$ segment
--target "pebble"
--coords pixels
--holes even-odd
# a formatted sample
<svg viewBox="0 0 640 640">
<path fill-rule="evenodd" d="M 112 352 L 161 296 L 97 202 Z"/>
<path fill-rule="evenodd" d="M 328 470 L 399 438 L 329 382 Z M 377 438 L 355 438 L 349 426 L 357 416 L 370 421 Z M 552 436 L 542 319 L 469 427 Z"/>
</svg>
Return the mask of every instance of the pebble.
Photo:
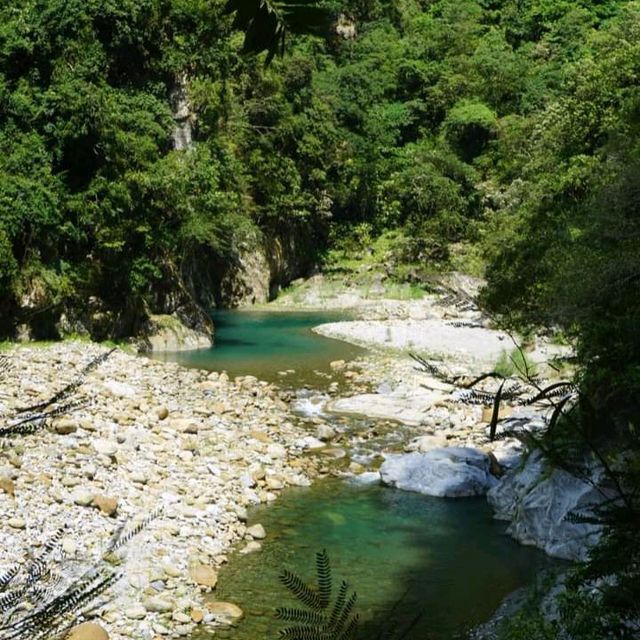
<svg viewBox="0 0 640 640">
<path fill-rule="evenodd" d="M 146 611 L 160 613 L 164 613 L 168 612 L 173 611 L 175 605 L 172 601 L 159 597 L 152 597 L 146 598 L 143 602 L 143 606 Z"/>
<path fill-rule="evenodd" d="M 250 541 L 238 552 L 244 555 L 262 550 L 262 545 L 256 541 Z"/>
<path fill-rule="evenodd" d="M 144 619 L 147 614 L 147 610 L 143 605 L 139 604 L 140 605 L 135 605 L 126 609 L 124 613 L 126 617 L 130 619 L 137 620 Z"/>
<path fill-rule="evenodd" d="M 220 620 L 228 623 L 237 621 L 242 618 L 244 614 L 242 609 L 235 604 L 229 602 L 219 601 L 210 601 L 205 604 L 208 611 Z"/>
<path fill-rule="evenodd" d="M 212 567 L 204 565 L 197 565 L 190 570 L 190 575 L 193 581 L 198 585 L 210 588 L 215 588 L 218 578 L 217 572 Z"/>
<path fill-rule="evenodd" d="M 94 495 L 91 491 L 84 489 L 80 489 L 74 491 L 71 496 L 71 499 L 73 503 L 79 506 L 88 506 L 92 504 L 94 499 Z"/>
<path fill-rule="evenodd" d="M 107 456 L 112 456 L 116 454 L 118 450 L 118 446 L 116 442 L 110 440 L 104 439 L 96 439 L 92 441 L 92 445 L 96 452 L 99 454 Z"/>
<path fill-rule="evenodd" d="M 246 531 L 246 535 L 247 535 L 254 539 L 260 540 L 266 538 L 266 530 L 262 524 L 255 524 L 255 525 L 248 527 Z"/>
<path fill-rule="evenodd" d="M 115 515 L 118 509 L 118 499 L 102 495 L 99 495 L 94 497 L 92 501 L 92 505 L 98 508 L 100 512 L 107 516 L 111 517 Z"/>
<path fill-rule="evenodd" d="M 84 623 L 72 629 L 66 640 L 109 640 L 109 635 L 103 627 L 95 623 Z"/>
<path fill-rule="evenodd" d="M 11 528 L 21 530 L 26 528 L 26 523 L 24 519 L 19 517 L 11 517 L 7 522 L 8 524 Z"/>
</svg>

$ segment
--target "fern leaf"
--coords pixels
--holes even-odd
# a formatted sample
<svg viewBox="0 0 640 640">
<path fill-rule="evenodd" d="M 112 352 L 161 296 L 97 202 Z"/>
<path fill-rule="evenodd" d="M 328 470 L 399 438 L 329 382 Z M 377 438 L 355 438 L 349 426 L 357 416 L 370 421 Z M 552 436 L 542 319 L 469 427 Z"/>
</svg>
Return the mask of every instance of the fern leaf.
<svg viewBox="0 0 640 640">
<path fill-rule="evenodd" d="M 316 553 L 316 566 L 318 582 L 318 595 L 322 608 L 325 609 L 328 607 L 330 600 L 332 588 L 332 579 L 329 558 L 325 549 L 324 551 Z"/>
<path fill-rule="evenodd" d="M 341 634 L 337 636 L 337 640 L 352 640 L 355 636 L 357 632 L 359 623 L 359 615 L 356 614 L 350 621 L 349 623 Z"/>
<path fill-rule="evenodd" d="M 329 624 L 331 628 L 335 628 L 337 624 L 340 615 L 344 607 L 346 600 L 348 589 L 348 583 L 342 580 L 334 606 L 329 619 Z"/>
<path fill-rule="evenodd" d="M 339 615 L 336 624 L 332 628 L 335 634 L 340 634 L 344 629 L 356 603 L 357 599 L 357 594 L 353 592 Z"/>
<path fill-rule="evenodd" d="M 279 578 L 282 584 L 301 602 L 310 608 L 315 611 L 321 611 L 323 608 L 321 600 L 317 593 L 308 586 L 295 574 L 285 569 L 281 574 Z"/>
<path fill-rule="evenodd" d="M 285 608 L 278 608 L 276 611 L 276 617 L 281 620 L 288 622 L 300 623 L 306 625 L 325 626 L 327 621 L 324 615 L 316 612 L 297 609 Z"/>
<path fill-rule="evenodd" d="M 9 568 L 4 573 L 0 575 L 0 592 L 5 591 L 10 584 L 20 571 L 20 565 L 16 564 Z"/>
<path fill-rule="evenodd" d="M 502 393 L 505 382 L 503 382 L 500 386 L 497 393 L 495 398 L 491 420 L 489 427 L 489 439 L 493 442 L 495 438 L 497 426 L 499 420 L 500 402 L 501 404 Z"/>
<path fill-rule="evenodd" d="M 335 638 L 322 627 L 310 627 L 300 626 L 298 627 L 289 627 L 280 631 L 280 637 L 284 640 L 335 640 Z"/>
</svg>

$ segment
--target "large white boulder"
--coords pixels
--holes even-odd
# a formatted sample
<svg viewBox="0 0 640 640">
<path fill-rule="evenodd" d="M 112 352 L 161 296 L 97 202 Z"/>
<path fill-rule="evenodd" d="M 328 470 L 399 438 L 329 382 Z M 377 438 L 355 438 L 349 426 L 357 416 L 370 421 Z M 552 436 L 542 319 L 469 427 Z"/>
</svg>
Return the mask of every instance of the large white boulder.
<svg viewBox="0 0 640 640">
<path fill-rule="evenodd" d="M 475 449 L 463 447 L 435 448 L 425 453 L 413 453 L 389 456 L 380 469 L 380 476 L 384 483 L 401 489 L 413 491 L 436 497 L 463 497 L 484 495 L 498 480 L 490 474 L 490 460 L 487 454 Z"/>
<path fill-rule="evenodd" d="M 433 405 L 443 400 L 444 396 L 440 391 L 421 391 L 406 393 L 396 393 L 388 395 L 374 393 L 356 395 L 339 399 L 335 401 L 328 403 L 327 408 L 330 412 L 349 415 L 364 416 L 377 419 L 394 421 L 409 425 L 416 426 L 420 425 L 427 421 Z"/>
<path fill-rule="evenodd" d="M 523 544 L 539 547 L 552 556 L 572 560 L 584 559 L 590 549 L 599 539 L 601 529 L 596 525 L 572 521 L 571 513 L 588 514 L 591 506 L 604 501 L 603 493 L 588 481 L 582 480 L 559 468 L 552 468 L 541 452 L 537 451 L 529 456 L 522 466 L 508 472 L 500 482 L 488 492 L 487 499 L 494 509 L 496 518 L 512 521 L 507 532 Z M 592 476 L 596 482 L 598 474 L 594 468 Z"/>
</svg>

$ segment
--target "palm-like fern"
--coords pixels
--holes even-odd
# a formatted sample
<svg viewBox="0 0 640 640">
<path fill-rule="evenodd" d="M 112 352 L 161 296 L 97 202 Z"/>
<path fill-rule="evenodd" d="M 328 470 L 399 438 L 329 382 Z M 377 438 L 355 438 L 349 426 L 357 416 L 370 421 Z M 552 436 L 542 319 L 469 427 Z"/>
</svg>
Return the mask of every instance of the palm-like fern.
<svg viewBox="0 0 640 640">
<path fill-rule="evenodd" d="M 121 577 L 121 572 L 117 568 L 124 556 L 124 547 L 154 519 L 160 514 L 158 510 L 132 526 L 127 527 L 125 522 L 119 527 L 109 543 L 105 552 L 93 559 L 85 562 L 73 561 L 66 556 L 62 546 L 62 540 L 67 531 L 67 527 L 57 530 L 37 555 L 31 554 L 25 562 L 15 564 L 0 574 L 0 640 L 50 640 L 62 637 L 76 622 L 78 617 L 92 607 L 96 599 Z"/>
<path fill-rule="evenodd" d="M 0 438 L 10 438 L 30 435 L 44 428 L 50 419 L 78 409 L 85 405 L 84 401 L 71 398 L 84 382 L 88 374 L 104 363 L 115 350 L 115 348 L 101 354 L 90 361 L 81 371 L 75 380 L 61 389 L 46 400 L 33 405 L 19 408 L 12 419 L 0 428 Z M 10 370 L 10 364 L 5 366 L 0 359 L 0 374 Z"/>
<path fill-rule="evenodd" d="M 292 625 L 283 629 L 280 634 L 284 640 L 350 640 L 355 637 L 358 629 L 358 615 L 353 613 L 358 598 L 355 592 L 349 593 L 349 585 L 343 581 L 339 588 L 333 605 L 331 605 L 332 577 L 329 558 L 325 550 L 316 554 L 316 564 L 317 584 L 314 588 L 306 584 L 299 576 L 285 569 L 280 576 L 281 582 L 305 608 L 277 608 L 276 617 Z"/>
</svg>

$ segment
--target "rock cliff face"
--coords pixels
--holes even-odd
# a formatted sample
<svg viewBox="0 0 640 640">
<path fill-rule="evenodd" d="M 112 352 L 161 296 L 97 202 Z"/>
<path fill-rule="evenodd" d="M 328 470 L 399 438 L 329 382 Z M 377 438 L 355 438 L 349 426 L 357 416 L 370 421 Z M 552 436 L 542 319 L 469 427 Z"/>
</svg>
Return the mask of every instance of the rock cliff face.
<svg viewBox="0 0 640 640">
<path fill-rule="evenodd" d="M 241 246 L 235 259 L 219 264 L 215 272 L 216 305 L 221 307 L 234 308 L 267 302 L 275 297 L 281 288 L 298 278 L 309 275 L 313 272 L 315 264 L 315 254 L 311 234 L 305 227 L 295 225 L 290 229 L 264 232 L 255 242 Z"/>
<path fill-rule="evenodd" d="M 126 299 L 120 299 L 107 292 L 105 297 L 90 295 L 57 302 L 49 295 L 44 284 L 36 280 L 26 289 L 17 307 L 3 311 L 3 319 L 12 318 L 2 330 L 4 334 L 20 340 L 57 339 L 70 335 L 83 335 L 97 341 L 109 339 L 130 339 L 141 351 L 178 350 L 206 347 L 212 345 L 214 329 L 209 310 L 216 307 L 231 308 L 266 302 L 274 297 L 280 288 L 295 279 L 311 272 L 314 265 L 313 245 L 310 234 L 303 228 L 264 233 L 252 243 L 240 247 L 234 256 L 222 260 L 203 251 L 189 257 L 179 266 L 169 263 L 163 266 L 164 277 L 154 285 L 145 302 L 134 303 Z"/>
<path fill-rule="evenodd" d="M 507 531 L 522 544 L 537 546 L 552 556 L 570 560 L 580 560 L 585 558 L 589 550 L 599 540 L 600 528 L 595 525 L 572 521 L 571 514 L 588 514 L 591 507 L 600 503 L 607 497 L 606 488 L 597 489 L 590 482 L 579 479 L 561 469 L 552 469 L 541 453 L 537 450 L 529 456 L 522 466 L 508 472 L 501 482 L 490 490 L 486 496 L 493 507 L 497 518 L 512 521 Z M 600 470 L 593 466 L 590 471 L 591 480 L 597 484 L 602 482 Z"/>
</svg>

